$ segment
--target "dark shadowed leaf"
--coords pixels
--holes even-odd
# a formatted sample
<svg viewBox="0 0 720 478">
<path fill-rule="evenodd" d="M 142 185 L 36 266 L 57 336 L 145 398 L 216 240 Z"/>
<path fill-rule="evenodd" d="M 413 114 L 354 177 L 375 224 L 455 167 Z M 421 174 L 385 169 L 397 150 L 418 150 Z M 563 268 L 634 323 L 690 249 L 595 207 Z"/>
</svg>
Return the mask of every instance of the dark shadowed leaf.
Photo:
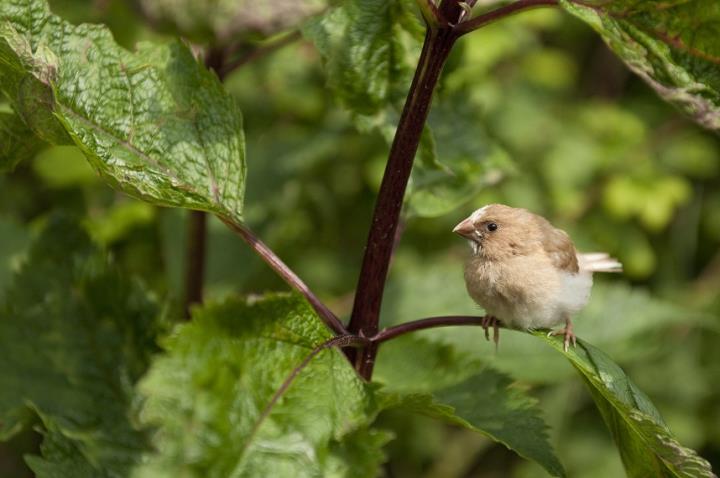
<svg viewBox="0 0 720 478">
<path fill-rule="evenodd" d="M 85 233 L 73 221 L 58 218 L 52 220 L 41 237 L 33 246 L 27 261 L 10 286 L 0 307 L 0 412 L 0 438 L 7 439 L 22 429 L 34 415 L 39 416 L 45 438 L 42 447 L 42 457 L 30 457 L 27 461 L 39 477 L 82 476 L 125 476 L 136 462 L 147 443 L 145 434 L 133 424 L 133 385 L 145 371 L 151 355 L 156 349 L 154 344 L 157 310 L 138 283 L 121 277 L 94 248 Z"/>
<path fill-rule="evenodd" d="M 648 477 L 714 477 L 710 464 L 702 458 L 694 451 L 679 444 L 648 397 L 627 377 L 621 368 L 602 352 L 584 341 L 579 341 L 576 347 L 564 353 L 561 337 L 549 337 L 542 331 L 534 333 L 566 356 L 583 377 L 593 398 L 616 442 L 628 476 L 635 478 Z"/>
<path fill-rule="evenodd" d="M 460 354 L 450 347 L 411 337 L 403 337 L 384 344 L 379 357 L 376 376 L 380 382 L 385 383 L 386 405 L 425 415 L 475 431 L 503 444 L 523 457 L 536 461 L 554 476 L 565 476 L 565 472 L 548 441 L 547 426 L 543 420 L 536 401 L 518 388 L 513 387 L 509 377 Z"/>
<path fill-rule="evenodd" d="M 390 438 L 387 434 L 367 428 L 378 411 L 371 388 L 360 380 L 343 354 L 335 349 L 322 351 L 297 377 L 285 394 L 271 407 L 272 397 L 286 378 L 308 355 L 312 349 L 330 337 L 326 327 L 301 298 L 285 295 L 271 295 L 248 302 L 237 299 L 197 310 L 192 323 L 183 326 L 164 343 L 168 354 L 156 362 L 140 387 L 146 398 L 143 416 L 145 422 L 159 428 L 154 440 L 159 449 L 137 473 L 143 477 L 181 476 L 214 477 L 305 477 L 326 476 L 333 471 L 338 476 L 373 476 L 383 458 L 380 447 Z M 355 443 L 359 436 L 368 438 L 367 442 Z"/>
<path fill-rule="evenodd" d="M 561 0 L 561 4 L 570 12 L 592 26 L 603 38 L 611 49 L 623 59 L 630 68 L 652 86 L 662 97 L 684 109 L 695 121 L 710 129 L 720 130 L 720 3 L 715 0 L 674 0 L 663 2 L 652 0 L 622 0 L 618 1 L 592 0 L 588 2 L 576 2 L 572 0 Z"/>
<path fill-rule="evenodd" d="M 176 42 L 165 45 L 139 44 L 136 52 L 130 52 L 117 45 L 106 27 L 85 24 L 74 26 L 50 13 L 46 3 L 40 0 L 9 0 L 0 3 L 0 90 L 11 102 L 12 107 L 36 135 L 53 144 L 74 143 L 81 148 L 92 164 L 108 181 L 128 193 L 154 203 L 213 211 L 238 220 L 242 217 L 245 172 L 244 147 L 241 115 L 234 101 L 224 90 L 217 78 L 198 63 L 186 46 Z"/>
<path fill-rule="evenodd" d="M 32 132 L 17 115 L 12 113 L 0 112 L 0 173 L 12 170 L 16 164 L 25 159 L 33 157 L 43 146 L 43 142 L 37 139 Z"/>
</svg>

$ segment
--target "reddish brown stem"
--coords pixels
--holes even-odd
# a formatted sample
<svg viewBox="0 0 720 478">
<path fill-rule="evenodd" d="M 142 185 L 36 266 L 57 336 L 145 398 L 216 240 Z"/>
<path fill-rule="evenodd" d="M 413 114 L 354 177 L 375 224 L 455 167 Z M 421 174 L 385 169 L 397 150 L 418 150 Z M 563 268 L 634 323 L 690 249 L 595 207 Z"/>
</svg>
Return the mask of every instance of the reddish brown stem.
<svg viewBox="0 0 720 478">
<path fill-rule="evenodd" d="M 427 30 L 420 59 L 400 120 L 391 149 L 375 207 L 362 265 L 349 329 L 351 333 L 367 337 L 374 336 L 378 331 L 379 316 L 383 292 L 406 187 L 409 179 L 413 162 L 428 113 L 434 89 L 443 66 L 457 37 L 451 26 Z M 360 351 L 355 359 L 356 368 L 363 378 L 370 380 L 377 351 L 375 343 Z"/>
<path fill-rule="evenodd" d="M 319 299 L 301 279 L 265 244 L 246 226 L 235 222 L 227 218 L 219 217 L 229 228 L 235 232 L 291 287 L 301 293 L 308 301 L 328 327 L 337 334 L 342 335 L 348 335 L 347 331 L 335 314 L 323 303 Z"/>
<path fill-rule="evenodd" d="M 205 273 L 206 251 L 206 224 L 207 218 L 206 213 L 199 211 L 189 211 L 188 221 L 186 255 L 186 266 L 185 289 L 184 316 L 187 321 L 191 318 L 191 307 L 196 304 L 201 304 L 203 301 L 203 289 Z"/>
<path fill-rule="evenodd" d="M 493 10 L 461 23 L 455 28 L 459 36 L 470 32 L 513 14 L 530 9 L 545 6 L 554 6 L 558 4 L 558 0 L 520 0 L 515 2 Z"/>
<path fill-rule="evenodd" d="M 482 326 L 484 317 L 470 316 L 441 316 L 422 319 L 405 323 L 384 329 L 369 339 L 377 344 L 390 340 L 402 335 L 424 329 L 453 326 L 474 325 Z"/>
</svg>

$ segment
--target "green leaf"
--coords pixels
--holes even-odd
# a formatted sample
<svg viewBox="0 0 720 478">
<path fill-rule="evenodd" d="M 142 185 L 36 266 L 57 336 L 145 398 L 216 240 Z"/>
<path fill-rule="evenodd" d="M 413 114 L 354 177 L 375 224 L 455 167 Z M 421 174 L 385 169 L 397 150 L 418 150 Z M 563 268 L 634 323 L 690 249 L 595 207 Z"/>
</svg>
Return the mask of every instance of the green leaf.
<svg viewBox="0 0 720 478">
<path fill-rule="evenodd" d="M 345 0 L 339 7 L 329 10 L 325 15 L 310 20 L 303 29 L 303 34 L 314 43 L 324 60 L 328 85 L 343 106 L 353 112 L 362 115 L 375 115 L 382 112 L 386 106 L 404 97 L 410 84 L 413 61 L 405 43 L 416 39 L 420 30 L 411 3 L 406 0 Z"/>
<path fill-rule="evenodd" d="M 157 204 L 207 210 L 240 220 L 242 216 L 245 174 L 244 141 L 240 111 L 215 76 L 199 64 L 185 45 L 176 42 L 160 46 L 141 42 L 133 54 L 117 45 L 106 28 L 87 24 L 74 26 L 51 14 L 43 0 L 13 0 L 0 3 L 0 89 L 36 135 L 54 144 L 73 142 L 80 147 L 94 167 L 112 184 L 130 194 Z"/>
<path fill-rule="evenodd" d="M 229 42 L 237 42 L 239 36 L 252 34 L 266 36 L 295 26 L 309 16 L 319 13 L 327 4 L 327 0 L 276 0 L 272 2 L 252 2 L 248 0 L 221 0 L 209 1 L 187 0 L 141 0 L 140 5 L 146 17 L 152 20 L 155 25 L 172 27 L 183 36 L 196 40 L 223 45 Z"/>
<path fill-rule="evenodd" d="M 542 331 L 533 334 L 541 338 L 566 356 L 584 379 L 594 400 L 615 440 L 629 477 L 714 477 L 709 463 L 702 458 L 694 451 L 679 444 L 663 421 L 658 411 L 647 396 L 626 376 L 622 369 L 605 354 L 586 342 L 579 340 L 577 347 L 571 347 L 567 353 L 563 351 L 562 339 L 558 337 L 549 337 Z"/>
<path fill-rule="evenodd" d="M 42 141 L 39 141 L 18 116 L 12 113 L 0 112 L 0 173 L 13 170 L 16 165 L 21 161 L 25 159 L 32 158 L 43 146 Z"/>
<path fill-rule="evenodd" d="M 715 0 L 675 0 L 662 3 L 651 0 L 634 0 L 578 2 L 571 0 L 561 0 L 561 5 L 571 13 L 592 26 L 603 38 L 610 48 L 624 60 L 628 66 L 658 92 L 662 97 L 684 109 L 695 121 L 710 129 L 720 130 L 720 33 L 720 4 Z"/>
<path fill-rule="evenodd" d="M 138 472 L 136 476 L 269 477 L 294 477 L 327 476 L 333 470 L 340 476 L 358 476 L 357 469 L 373 470 L 363 476 L 373 476 L 382 458 L 380 448 L 389 436 L 367 429 L 378 410 L 371 387 L 360 380 L 343 354 L 335 349 L 323 350 L 299 374 L 289 388 L 273 406 L 272 398 L 283 382 L 314 348 L 331 337 L 327 329 L 304 300 L 296 296 L 271 295 L 246 302 L 236 299 L 197 310 L 192 323 L 183 326 L 164 343 L 168 354 L 156 361 L 140 387 L 146 398 L 143 420 L 159 429 L 154 441 L 158 450 Z M 358 436 L 372 437 L 366 444 L 353 443 Z M 354 471 L 346 465 L 355 461 L 361 462 Z"/>
<path fill-rule="evenodd" d="M 468 202 L 484 189 L 498 182 L 514 170 L 510 157 L 481 127 L 484 120 L 479 113 L 479 108 L 470 106 L 462 93 L 438 99 L 432 110 L 428 121 L 432 131 L 427 127 L 422 139 L 419 158 L 414 163 L 408 197 L 408 210 L 411 215 L 422 217 L 437 217 L 448 213 Z M 432 134 L 432 144 L 425 146 L 429 141 L 427 137 Z"/>
<path fill-rule="evenodd" d="M 85 232 L 70 219 L 54 218 L 31 249 L 27 262 L 16 276 L 0 307 L 0 406 L 0 438 L 6 439 L 18 432 L 36 415 L 40 417 L 46 439 L 43 443 L 43 458 L 30 458 L 28 462 L 38 476 L 125 476 L 137 461 L 147 442 L 146 436 L 133 422 L 133 385 L 146 370 L 151 354 L 157 350 L 154 343 L 157 309 L 139 284 L 123 278 L 91 244 Z"/>
<path fill-rule="evenodd" d="M 509 377 L 459 353 L 452 347 L 440 345 L 412 337 L 403 337 L 384 344 L 377 365 L 376 376 L 379 381 L 385 383 L 386 405 L 425 415 L 475 431 L 503 444 L 523 457 L 536 461 L 554 476 L 565 476 L 565 472 L 548 441 L 547 426 L 543 420 L 536 401 L 514 386 Z"/>
</svg>

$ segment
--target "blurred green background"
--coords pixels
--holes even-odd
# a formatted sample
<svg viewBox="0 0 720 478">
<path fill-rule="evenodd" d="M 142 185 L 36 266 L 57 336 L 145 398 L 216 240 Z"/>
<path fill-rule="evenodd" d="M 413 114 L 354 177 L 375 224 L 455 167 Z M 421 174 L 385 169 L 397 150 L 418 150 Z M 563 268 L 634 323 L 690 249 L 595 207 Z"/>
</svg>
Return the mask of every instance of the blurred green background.
<svg viewBox="0 0 720 478">
<path fill-rule="evenodd" d="M 465 293 L 461 267 L 469 248 L 451 232 L 452 226 L 476 208 L 493 201 L 532 209 L 568 231 L 582 251 L 608 250 L 625 264 L 624 276 L 597 277 L 591 303 L 576 321 L 576 334 L 610 354 L 652 399 L 679 440 L 720 468 L 720 285 L 720 140 L 713 134 L 700 129 L 663 101 L 614 57 L 592 30 L 559 11 L 542 10 L 524 14 L 476 32 L 459 42 L 446 67 L 431 117 L 440 167 L 420 169 L 414 174 L 403 224 L 405 231 L 393 264 L 382 313 L 385 325 L 435 315 L 481 313 Z M 313 46 L 301 40 L 238 68 L 225 82 L 244 112 L 248 163 L 246 218 L 251 227 L 344 318 L 348 316 L 372 209 L 389 147 L 380 132 L 359 133 L 350 115 L 338 107 L 325 85 L 320 59 Z M 61 208 L 83 216 L 89 230 L 127 272 L 138 275 L 166 303 L 169 316 L 180 316 L 187 212 L 153 207 L 112 191 L 99 180 L 75 147 L 56 147 L 45 150 L 11 174 L 0 177 L 0 294 L 33 236 L 51 211 Z M 541 402 L 559 456 L 573 478 L 623 477 L 622 465 L 611 438 L 580 379 L 564 360 L 528 335 L 504 331 L 497 353 L 476 328 L 428 330 L 419 335 L 490 363 L 513 376 Z M 385 472 L 387 477 L 545 477 L 543 470 L 474 433 L 395 411 L 381 416 L 381 425 L 396 431 Z M 286 286 L 220 222 L 210 220 L 206 293 L 210 300 L 231 294 L 283 290 Z M 130 48 L 140 40 L 164 41 L 135 5 L 120 1 L 51 1 L 54 11 L 74 22 L 91 21 L 109 24 L 119 42 Z M 30 477 L 21 456 L 37 446 L 38 436 L 26 434 L 0 446 L 0 476 Z M 247 48 L 262 40 L 249 34 Z M 410 57 L 420 53 L 410 45 Z"/>
</svg>

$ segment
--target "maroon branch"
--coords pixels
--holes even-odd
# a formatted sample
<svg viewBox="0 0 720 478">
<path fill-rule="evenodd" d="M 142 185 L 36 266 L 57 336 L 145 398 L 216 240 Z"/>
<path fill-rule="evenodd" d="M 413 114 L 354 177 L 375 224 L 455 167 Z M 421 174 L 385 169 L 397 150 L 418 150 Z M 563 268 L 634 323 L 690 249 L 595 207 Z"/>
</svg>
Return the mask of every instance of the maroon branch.
<svg viewBox="0 0 720 478">
<path fill-rule="evenodd" d="M 340 335 L 348 335 L 347 331 L 335 314 L 317 297 L 295 272 L 294 272 L 264 243 L 246 226 L 235 222 L 227 218 L 218 217 L 232 230 L 236 233 L 291 287 L 296 290 L 305 297 L 321 318 L 331 330 Z"/>
<path fill-rule="evenodd" d="M 384 329 L 369 339 L 374 343 L 379 344 L 405 334 L 425 329 L 442 327 L 471 325 L 484 326 L 485 317 L 471 316 L 439 316 L 412 321 Z"/>
<path fill-rule="evenodd" d="M 457 25 L 456 31 L 459 35 L 463 35 L 506 17 L 522 11 L 544 6 L 554 6 L 558 4 L 558 0 L 520 0 L 515 2 L 485 13 Z"/>
</svg>

